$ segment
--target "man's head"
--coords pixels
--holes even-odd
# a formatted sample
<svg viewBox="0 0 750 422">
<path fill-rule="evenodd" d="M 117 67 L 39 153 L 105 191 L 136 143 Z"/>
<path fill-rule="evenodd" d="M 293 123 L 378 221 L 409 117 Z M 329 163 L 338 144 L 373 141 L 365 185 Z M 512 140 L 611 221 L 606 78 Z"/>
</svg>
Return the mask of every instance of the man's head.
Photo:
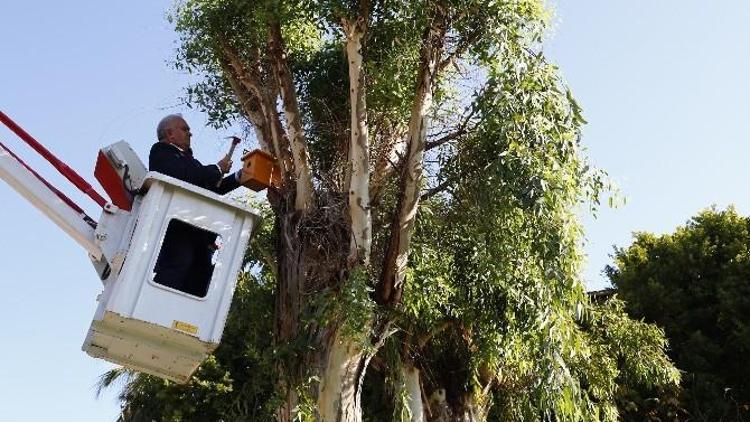
<svg viewBox="0 0 750 422">
<path fill-rule="evenodd" d="M 186 149 L 190 147 L 191 134 L 189 126 L 181 115 L 177 114 L 173 114 L 165 117 L 157 124 L 157 137 L 160 142 L 164 142 L 172 144 L 184 149 Z"/>
</svg>

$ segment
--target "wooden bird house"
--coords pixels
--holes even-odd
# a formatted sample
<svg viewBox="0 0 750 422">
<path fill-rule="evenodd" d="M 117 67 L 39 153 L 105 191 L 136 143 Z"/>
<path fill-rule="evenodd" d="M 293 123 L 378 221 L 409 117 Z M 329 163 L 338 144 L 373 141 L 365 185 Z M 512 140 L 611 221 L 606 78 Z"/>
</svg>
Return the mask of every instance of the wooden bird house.
<svg viewBox="0 0 750 422">
<path fill-rule="evenodd" d="M 280 170 L 273 156 L 263 151 L 256 149 L 243 155 L 242 159 L 243 163 L 243 169 L 240 183 L 244 186 L 255 191 L 259 191 L 269 188 L 278 188 L 281 184 L 281 179 Z"/>
</svg>

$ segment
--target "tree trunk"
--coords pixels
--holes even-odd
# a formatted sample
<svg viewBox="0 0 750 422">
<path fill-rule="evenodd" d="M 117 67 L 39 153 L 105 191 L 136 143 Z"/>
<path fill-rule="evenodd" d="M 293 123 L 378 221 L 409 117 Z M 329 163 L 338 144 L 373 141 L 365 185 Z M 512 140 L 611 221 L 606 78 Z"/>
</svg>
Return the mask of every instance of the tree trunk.
<svg viewBox="0 0 750 422">
<path fill-rule="evenodd" d="M 420 372 L 416 367 L 410 366 L 402 368 L 402 375 L 407 396 L 407 404 L 409 412 L 409 417 L 411 422 L 424 422 L 427 420 L 425 403 L 423 399 Z"/>
<path fill-rule="evenodd" d="M 284 350 L 278 363 L 279 380 L 277 386 L 282 399 L 276 414 L 277 422 L 289 422 L 309 415 L 320 421 L 361 422 L 362 415 L 360 397 L 366 368 L 372 355 L 382 344 L 378 342 L 365 348 L 371 337 L 357 335 L 354 339 L 343 328 L 351 308 L 325 319 L 327 325 L 318 325 L 317 319 L 303 320 L 302 315 L 318 312 L 317 294 L 332 295 L 324 300 L 340 300 L 330 291 L 339 291 L 354 278 L 347 264 L 349 232 L 345 217 L 346 210 L 342 207 L 336 209 L 311 207 L 306 212 L 295 210 L 294 187 L 290 186 L 284 190 L 276 208 L 279 267 L 274 312 L 275 321 L 274 328 L 275 342 L 279 350 Z M 363 327 L 364 332 L 388 333 L 386 325 L 377 329 Z M 365 321 L 375 321 L 374 315 L 368 314 Z M 361 311 L 367 313 L 374 311 L 366 308 Z M 323 232 L 319 230 L 321 226 L 327 228 Z"/>
<path fill-rule="evenodd" d="M 292 76 L 288 68 L 285 49 L 283 43 L 279 21 L 274 21 L 269 26 L 269 54 L 280 91 L 283 109 L 287 125 L 288 136 L 294 165 L 296 189 L 295 204 L 295 210 L 306 211 L 311 205 L 314 193 L 307 144 L 303 128 L 302 118 L 299 108 Z"/>
<path fill-rule="evenodd" d="M 318 412 L 318 420 L 326 422 L 358 422 L 362 420 L 361 397 L 361 392 L 366 366 L 369 360 L 359 344 L 336 334 L 332 338 L 325 354 L 321 360 L 322 373 L 320 377 L 317 400 Z"/>
<path fill-rule="evenodd" d="M 429 113 L 433 99 L 433 86 L 442 49 L 446 28 L 444 21 L 445 15 L 438 9 L 439 13 L 433 17 L 430 27 L 425 30 L 420 56 L 420 62 L 409 123 L 408 144 L 408 154 L 405 159 L 400 181 L 400 193 L 391 229 L 389 244 L 387 248 L 380 282 L 376 288 L 376 296 L 380 303 L 394 306 L 400 303 L 417 212 L 419 207 L 421 183 L 424 171 L 423 164 Z"/>
<path fill-rule="evenodd" d="M 280 201 L 279 214 L 277 225 L 279 236 L 278 254 L 279 258 L 278 283 L 275 300 L 274 319 L 274 340 L 277 345 L 290 344 L 300 335 L 300 327 L 299 318 L 302 307 L 301 300 L 303 291 L 305 268 L 303 256 L 303 246 L 299 236 L 300 212 L 290 212 L 293 194 L 287 191 L 285 197 Z M 283 401 L 277 410 L 276 415 L 277 422 L 290 422 L 295 420 L 299 399 L 295 386 L 299 378 L 299 362 L 282 361 L 277 364 L 277 370 L 279 374 L 278 391 L 283 395 Z"/>
<path fill-rule="evenodd" d="M 311 360 L 317 364 L 309 365 L 303 377 L 297 380 L 297 384 L 281 384 L 286 388 L 281 406 L 277 412 L 277 421 L 284 422 L 299 420 L 299 406 L 305 402 L 316 405 L 313 414 L 316 421 L 327 422 L 362 422 L 361 392 L 366 368 L 369 363 L 370 357 L 357 342 L 345 338 L 337 334 L 331 336 L 322 336 L 330 339 L 327 344 L 312 344 L 310 348 L 317 349 L 316 357 Z M 308 396 L 305 401 L 300 397 L 297 388 L 303 389 Z M 304 382 L 311 379 L 319 380 L 317 388 Z M 310 362 L 307 358 L 300 359 Z"/>
<path fill-rule="evenodd" d="M 349 209 L 352 233 L 350 257 L 350 262 L 360 262 L 364 265 L 368 265 L 370 256 L 372 238 L 369 185 L 370 181 L 369 145 L 367 121 L 367 110 L 365 94 L 365 86 L 361 40 L 365 33 L 357 24 L 344 23 L 347 38 L 346 47 L 348 61 L 350 92 L 350 130 L 351 134 L 350 138 L 347 175 L 349 180 Z"/>
<path fill-rule="evenodd" d="M 454 397 L 449 401 L 446 388 L 434 388 L 431 392 L 424 389 L 421 378 L 421 370 L 407 363 L 401 368 L 401 375 L 404 382 L 404 387 L 406 395 L 406 402 L 409 412 L 408 417 L 402 412 L 402 421 L 417 422 L 479 422 L 487 420 L 488 407 L 483 404 L 483 400 L 476 398 L 472 393 L 465 393 L 459 397 Z"/>
</svg>

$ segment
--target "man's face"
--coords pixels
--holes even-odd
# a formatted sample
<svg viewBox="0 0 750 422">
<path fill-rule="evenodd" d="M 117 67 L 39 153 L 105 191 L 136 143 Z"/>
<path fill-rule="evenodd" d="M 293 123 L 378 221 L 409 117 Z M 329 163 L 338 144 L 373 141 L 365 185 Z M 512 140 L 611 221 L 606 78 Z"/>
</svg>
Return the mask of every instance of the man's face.
<svg viewBox="0 0 750 422">
<path fill-rule="evenodd" d="M 167 130 L 167 138 L 168 142 L 177 146 L 181 148 L 186 149 L 190 147 L 191 134 L 190 129 L 188 125 L 184 119 L 175 119 Z"/>
</svg>

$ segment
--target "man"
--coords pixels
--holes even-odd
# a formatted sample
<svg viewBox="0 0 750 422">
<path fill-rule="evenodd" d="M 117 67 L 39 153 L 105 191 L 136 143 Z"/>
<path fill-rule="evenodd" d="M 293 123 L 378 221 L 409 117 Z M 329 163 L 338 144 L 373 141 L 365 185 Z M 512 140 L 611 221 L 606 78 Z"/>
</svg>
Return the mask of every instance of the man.
<svg viewBox="0 0 750 422">
<path fill-rule="evenodd" d="M 162 247 L 154 269 L 155 274 L 154 281 L 158 283 L 198 297 L 205 297 L 214 268 L 211 259 L 216 250 L 216 234 L 196 227 L 174 218 L 168 225 Z M 165 174 L 220 194 L 224 194 L 240 186 L 239 182 L 240 172 L 223 177 L 230 170 L 232 162 L 229 156 L 225 156 L 214 165 L 204 165 L 194 158 L 190 147 L 191 135 L 190 128 L 180 114 L 165 116 L 157 126 L 157 134 L 158 142 L 152 146 L 149 157 L 149 170 Z"/>
<path fill-rule="evenodd" d="M 149 157 L 149 169 L 174 177 L 220 194 L 224 194 L 239 187 L 239 172 L 228 176 L 222 179 L 222 175 L 228 173 L 232 164 L 231 158 L 226 156 L 213 165 L 203 165 L 193 157 L 190 146 L 192 134 L 188 125 L 181 115 L 175 114 L 164 117 L 157 126 L 157 134 L 158 142 L 152 146 Z"/>
</svg>

